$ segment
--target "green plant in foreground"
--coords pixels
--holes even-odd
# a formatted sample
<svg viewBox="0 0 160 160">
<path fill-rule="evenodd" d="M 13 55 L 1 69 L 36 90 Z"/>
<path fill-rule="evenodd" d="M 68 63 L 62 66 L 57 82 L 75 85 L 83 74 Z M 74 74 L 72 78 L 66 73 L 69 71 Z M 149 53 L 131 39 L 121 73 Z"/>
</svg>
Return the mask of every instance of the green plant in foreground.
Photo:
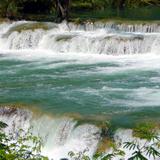
<svg viewBox="0 0 160 160">
<path fill-rule="evenodd" d="M 87 151 L 88 153 L 89 149 L 84 150 L 83 152 L 75 153 L 71 151 L 72 152 L 68 152 L 70 153 L 68 154 L 71 159 L 72 160 L 111 160 L 116 157 L 118 156 L 123 157 L 125 154 L 125 152 L 119 149 L 118 148 L 115 144 L 116 143 L 112 143 L 111 148 L 111 152 L 109 153 L 96 153 L 91 159 L 88 155 L 87 157 Z"/>
<path fill-rule="evenodd" d="M 122 148 L 125 149 L 132 151 L 132 156 L 127 160 L 144 160 L 157 159 L 159 158 L 160 160 L 160 151 L 159 153 L 160 145 L 160 139 L 158 134 L 157 129 L 154 124 L 150 123 L 141 123 L 143 124 L 139 124 L 134 130 L 133 128 L 133 135 L 138 138 L 142 140 L 143 140 L 143 144 L 137 139 L 134 141 L 130 142 L 126 142 L 122 144 Z M 89 150 L 86 150 L 83 152 L 76 153 L 72 152 L 69 153 L 69 158 L 70 156 L 72 160 L 111 160 L 115 158 L 116 157 L 122 157 L 122 159 L 125 155 L 125 152 L 122 150 L 118 149 L 118 147 L 113 143 L 111 147 L 112 148 L 112 152 L 108 153 L 97 153 L 91 158 L 87 156 L 87 151 Z M 148 156 L 149 158 L 149 159 L 147 158 Z"/>
<path fill-rule="evenodd" d="M 124 157 L 125 153 L 123 149 L 127 149 L 131 151 L 132 151 L 132 156 L 127 160 L 145 160 L 156 159 L 160 158 L 160 151 L 159 153 L 160 145 L 160 138 L 158 134 L 157 129 L 154 124 L 148 123 L 142 123 L 144 124 L 140 124 L 134 129 L 133 130 L 133 134 L 136 138 L 137 137 L 134 141 L 128 142 L 126 142 L 122 144 L 123 147 L 121 151 L 113 141 L 110 146 L 110 152 L 108 153 L 96 153 L 92 158 L 87 155 L 88 149 L 78 153 L 71 152 L 67 153 L 71 160 L 111 160 L 118 157 Z M 30 131 L 30 130 L 26 133 L 21 129 L 16 136 L 12 134 L 10 135 L 6 135 L 3 131 L 7 126 L 8 125 L 0 121 L 0 160 L 48 160 L 48 158 L 41 155 L 42 142 L 41 138 L 34 136 Z M 141 139 L 144 143 L 142 144 L 137 138 Z"/>
<path fill-rule="evenodd" d="M 154 124 L 150 123 L 141 123 L 143 124 L 139 124 L 133 131 L 134 131 L 134 136 L 135 136 L 143 140 L 144 142 L 143 146 L 138 140 L 137 140 L 130 142 L 125 142 L 124 144 L 124 148 L 126 148 L 132 151 L 133 151 L 132 156 L 127 160 L 150 160 L 145 157 L 154 158 L 152 159 L 160 158 L 160 151 L 159 153 L 160 145 L 160 138 L 158 134 L 157 130 Z"/>
<path fill-rule="evenodd" d="M 3 131 L 3 129 L 7 127 L 7 124 L 0 122 L 0 160 L 48 160 L 48 158 L 41 155 L 41 153 L 42 143 L 41 138 L 31 135 L 33 134 L 29 131 L 26 133 L 21 129 L 18 134 L 17 136 L 13 135 L 6 135 Z"/>
</svg>

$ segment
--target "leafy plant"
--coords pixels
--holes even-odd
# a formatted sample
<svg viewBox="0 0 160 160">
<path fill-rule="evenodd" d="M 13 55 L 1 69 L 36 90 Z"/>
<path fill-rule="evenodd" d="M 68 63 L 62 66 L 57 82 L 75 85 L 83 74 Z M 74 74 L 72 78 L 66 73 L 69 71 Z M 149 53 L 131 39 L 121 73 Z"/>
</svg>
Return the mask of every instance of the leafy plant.
<svg viewBox="0 0 160 160">
<path fill-rule="evenodd" d="M 139 143 L 139 140 L 137 140 L 130 142 L 125 142 L 124 144 L 124 148 L 126 148 L 130 150 L 131 151 L 133 151 L 132 155 L 133 156 L 128 159 L 131 160 L 148 160 L 147 157 L 151 158 L 151 157 L 155 159 L 156 158 L 160 158 L 160 152 L 157 150 L 160 149 L 160 139 L 158 133 L 154 124 L 150 123 L 141 123 L 143 124 L 139 124 L 134 130 L 134 135 L 139 138 L 144 140 L 145 143 L 143 145 Z"/>
<path fill-rule="evenodd" d="M 35 14 L 37 13 L 41 14 L 50 13 L 52 14 L 55 13 L 55 8 L 56 1 L 54 0 L 0 0 L 0 15 L 1 17 L 14 18 L 24 15 L 26 12 L 29 13 Z M 72 0 L 71 3 L 71 9 L 76 11 L 79 10 L 83 9 L 96 10 L 103 10 L 106 8 L 115 8 L 119 9 L 126 8 L 136 8 L 146 6 L 154 6 L 152 5 L 160 6 L 160 1 L 158 0 Z M 32 9 L 34 7 L 32 6 L 37 6 L 36 10 Z"/>
<path fill-rule="evenodd" d="M 72 152 L 68 152 L 70 153 L 68 154 L 71 159 L 74 160 L 111 160 L 116 157 L 118 156 L 122 156 L 122 158 L 125 154 L 124 151 L 120 150 L 115 146 L 117 145 L 113 145 L 112 151 L 109 153 L 97 153 L 92 157 L 94 158 L 89 158 L 91 157 L 87 156 L 87 151 L 88 153 L 89 149 L 84 150 L 83 152 L 75 153 L 71 151 Z"/>
<path fill-rule="evenodd" d="M 21 128 L 16 136 L 12 134 L 8 135 L 6 135 L 3 131 L 3 129 L 7 127 L 7 124 L 0 122 L 0 159 L 3 160 L 41 160 L 48 160 L 48 158 L 41 155 L 42 141 L 40 137 L 33 136 L 29 129 L 28 133 L 24 132 Z"/>
<path fill-rule="evenodd" d="M 3 131 L 8 125 L 2 122 L 0 122 L 0 159 L 3 160 L 48 160 L 48 158 L 41 155 L 41 149 L 43 144 L 41 138 L 36 136 L 32 135 L 31 130 L 30 131 L 29 129 L 27 133 L 20 129 L 18 133 L 19 134 L 13 135 L 15 134 L 6 135 Z M 151 123 L 144 123 L 140 124 L 133 130 L 134 136 L 139 137 L 134 140 L 130 142 L 126 142 L 122 144 L 123 148 L 132 151 L 132 156 L 127 160 L 150 160 L 151 158 L 155 159 L 160 158 L 160 151 L 159 153 L 160 145 L 160 139 L 157 130 L 156 126 Z M 111 143 L 110 148 L 110 152 L 106 153 L 107 152 L 96 153 L 93 157 L 89 157 L 86 153 L 90 150 L 88 148 L 85 150 L 81 152 L 75 153 L 71 151 L 71 152 L 67 153 L 71 160 L 111 160 L 117 157 L 122 157 L 126 156 L 124 151 L 119 149 L 119 147 L 115 143 Z M 142 139 L 144 143 L 140 143 L 139 139 L 138 138 Z"/>
</svg>

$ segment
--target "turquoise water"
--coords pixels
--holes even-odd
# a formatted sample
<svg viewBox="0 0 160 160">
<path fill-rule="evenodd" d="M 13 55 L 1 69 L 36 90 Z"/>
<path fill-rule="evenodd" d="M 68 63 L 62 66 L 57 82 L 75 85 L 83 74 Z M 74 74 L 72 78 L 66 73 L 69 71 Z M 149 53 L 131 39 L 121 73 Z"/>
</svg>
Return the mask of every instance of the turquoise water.
<svg viewBox="0 0 160 160">
<path fill-rule="evenodd" d="M 20 21 L 22 22 L 5 23 L 0 25 L 0 105 L 8 104 L 11 105 L 24 105 L 30 108 L 35 107 L 47 113 L 62 115 L 67 114 L 79 117 L 82 116 L 84 120 L 110 120 L 113 125 L 126 127 L 131 126 L 135 123 L 141 120 L 159 120 L 160 110 L 160 57 L 159 53 L 160 31 L 160 27 L 157 23 L 137 24 L 113 23 L 109 22 L 105 24 L 99 22 L 96 24 L 87 24 L 83 26 L 77 26 L 73 24 L 58 24 L 44 23 L 44 25 L 49 25 L 50 30 L 36 29 L 35 31 L 29 30 L 16 32 L 16 26 L 33 25 L 32 22 Z"/>
<path fill-rule="evenodd" d="M 32 134 L 42 137 L 44 144 L 42 150 L 42 154 L 47 156 L 51 159 L 58 160 L 67 156 L 70 151 L 76 153 L 88 150 L 86 154 L 91 157 L 96 153 L 97 149 L 107 148 L 106 139 L 112 138 L 118 144 L 135 140 L 132 127 L 141 121 L 157 121 L 159 125 L 160 105 L 160 27 L 159 22 L 110 22 L 99 22 L 82 24 L 64 23 L 60 24 L 50 23 L 44 23 L 40 24 L 36 22 L 18 21 L 20 22 L 5 22 L 0 25 L 0 107 L 0 120 L 4 121 L 9 126 L 5 129 L 7 133 L 17 133 L 21 127 L 25 132 L 31 127 Z M 101 129 L 104 125 L 107 119 L 112 123 L 106 136 L 102 137 Z M 126 154 L 124 159 L 128 159 L 133 153 L 124 148 Z M 36 25 L 40 26 L 34 30 L 30 29 Z M 138 139 L 138 143 L 144 144 L 145 143 Z M 49 30 L 44 30 L 47 26 Z M 119 156 L 114 158 L 119 160 Z"/>
<path fill-rule="evenodd" d="M 22 57 L 28 53 L 6 54 L 2 54 L 0 60 L 0 104 L 17 104 L 19 103 L 39 107 L 44 111 L 55 114 L 72 113 L 78 113 L 85 116 L 96 116 L 102 116 L 106 119 L 110 119 L 115 125 L 126 126 L 130 125 L 134 122 L 145 119 L 159 118 L 160 108 L 160 103 L 159 99 L 160 93 L 160 73 L 159 71 L 160 67 L 159 63 L 160 57 L 156 55 L 153 56 L 149 55 L 109 57 L 107 56 L 102 57 L 100 56 L 89 55 L 80 57 L 73 54 L 69 59 L 62 55 L 54 55 L 49 58 L 43 56 L 36 58 Z M 32 56 L 39 53 L 35 52 Z"/>
</svg>

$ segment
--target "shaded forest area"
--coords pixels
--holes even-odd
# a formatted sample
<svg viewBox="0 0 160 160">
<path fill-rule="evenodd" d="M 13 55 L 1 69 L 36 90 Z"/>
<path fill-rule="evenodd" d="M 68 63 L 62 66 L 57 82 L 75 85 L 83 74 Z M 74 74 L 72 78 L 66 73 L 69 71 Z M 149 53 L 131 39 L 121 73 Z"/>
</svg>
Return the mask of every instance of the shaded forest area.
<svg viewBox="0 0 160 160">
<path fill-rule="evenodd" d="M 0 0 L 0 17 L 4 18 L 15 19 L 29 19 L 28 15 L 32 15 L 35 19 L 39 17 L 37 16 L 43 15 L 47 16 L 46 15 L 50 16 L 55 19 L 58 13 L 57 12 L 56 1 L 58 0 Z M 69 11 L 70 15 L 73 13 L 79 12 L 79 11 L 83 12 L 88 11 L 102 11 L 108 9 L 115 9 L 117 13 L 121 10 L 132 8 L 136 8 L 148 6 L 159 6 L 160 8 L 160 1 L 158 0 L 70 0 Z M 63 1 L 65 0 L 60 0 Z"/>
</svg>

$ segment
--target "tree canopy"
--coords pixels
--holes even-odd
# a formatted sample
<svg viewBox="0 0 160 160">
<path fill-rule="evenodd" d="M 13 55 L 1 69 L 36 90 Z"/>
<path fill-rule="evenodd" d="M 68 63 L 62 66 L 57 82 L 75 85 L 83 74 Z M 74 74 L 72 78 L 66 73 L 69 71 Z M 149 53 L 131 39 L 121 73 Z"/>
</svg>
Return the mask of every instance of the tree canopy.
<svg viewBox="0 0 160 160">
<path fill-rule="evenodd" d="M 152 5 L 160 6 L 160 1 L 158 0 L 71 0 L 23 0 L 1 0 L 0 3 L 0 16 L 2 17 L 6 17 L 11 19 L 15 19 L 18 17 L 23 18 L 25 14 L 42 14 L 53 15 L 62 16 L 61 18 L 63 19 L 68 17 L 69 7 L 71 13 L 73 9 L 75 11 L 82 10 L 103 10 L 106 8 L 116 8 L 120 9 L 129 8 L 134 8 L 146 6 L 154 6 Z M 64 4 L 68 4 L 66 3 L 70 2 L 70 6 L 64 7 Z M 61 3 L 61 7 L 59 6 L 60 8 L 57 7 L 59 3 Z M 63 9 L 63 15 L 59 12 L 60 10 L 62 11 Z M 67 12 L 66 10 L 67 7 Z"/>
</svg>

